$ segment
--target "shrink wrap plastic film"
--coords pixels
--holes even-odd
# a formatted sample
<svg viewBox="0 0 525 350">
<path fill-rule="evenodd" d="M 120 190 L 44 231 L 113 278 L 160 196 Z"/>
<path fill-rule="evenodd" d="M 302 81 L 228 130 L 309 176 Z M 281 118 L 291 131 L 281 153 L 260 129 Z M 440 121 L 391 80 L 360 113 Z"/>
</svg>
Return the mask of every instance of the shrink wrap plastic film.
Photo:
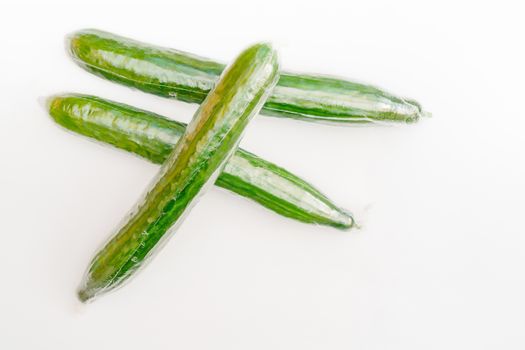
<svg viewBox="0 0 525 350">
<path fill-rule="evenodd" d="M 122 286 L 152 259 L 182 222 L 198 199 L 212 183 L 255 201 L 279 214 L 304 222 L 346 229 L 357 227 L 351 214 L 333 204 L 328 198 L 304 180 L 277 166 L 237 147 L 247 124 L 259 111 L 266 115 L 339 125 L 360 125 L 374 123 L 413 123 L 423 116 L 429 116 L 417 102 L 395 96 L 376 87 L 329 76 L 280 72 L 276 53 L 268 43 L 254 45 L 242 52 L 230 66 L 180 51 L 151 45 L 102 31 L 90 29 L 76 32 L 66 37 L 66 47 L 73 60 L 84 69 L 108 80 L 160 96 L 201 105 L 188 125 L 127 105 L 88 95 L 66 94 L 53 96 L 47 102 L 48 111 L 55 121 L 66 129 L 138 155 L 162 166 L 158 174 L 141 199 L 91 261 L 78 291 L 79 300 L 86 302 Z"/>
</svg>

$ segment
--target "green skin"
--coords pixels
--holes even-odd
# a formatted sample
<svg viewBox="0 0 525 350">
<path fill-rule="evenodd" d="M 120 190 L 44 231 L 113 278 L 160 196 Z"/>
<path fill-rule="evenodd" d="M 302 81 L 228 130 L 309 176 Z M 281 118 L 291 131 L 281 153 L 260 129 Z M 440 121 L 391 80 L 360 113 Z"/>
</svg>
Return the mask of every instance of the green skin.
<svg viewBox="0 0 525 350">
<path fill-rule="evenodd" d="M 150 45 L 98 30 L 83 30 L 68 36 L 68 49 L 75 62 L 85 69 L 103 78 L 153 94 L 192 103 L 201 103 L 213 87 L 225 66 L 219 63 L 183 52 Z M 339 124 L 378 122 L 416 122 L 424 113 L 417 102 L 395 96 L 375 87 L 346 80 L 323 76 L 287 73 L 283 72 L 277 85 L 261 111 L 265 115 Z"/>
<path fill-rule="evenodd" d="M 206 98 L 163 165 L 153 185 L 149 187 L 144 197 L 117 232 L 94 257 L 78 292 L 79 299 L 84 302 L 91 300 L 120 286 L 127 280 L 160 249 L 183 219 L 184 215 L 188 213 L 198 195 L 214 182 L 229 158 L 233 155 L 247 124 L 259 111 L 278 79 L 278 65 L 276 52 L 267 44 L 256 44 L 243 51 L 221 77 L 218 83 Z"/>
<path fill-rule="evenodd" d="M 184 132 L 186 125 L 159 115 L 123 104 L 92 96 L 77 94 L 53 96 L 49 101 L 49 113 L 57 123 L 69 130 L 136 154 L 157 164 L 163 164 Z M 331 226 L 340 229 L 350 229 L 354 224 L 352 216 L 332 203 L 329 199 L 310 184 L 286 170 L 251 153 L 239 148 L 229 160 L 216 181 L 216 185 L 253 200 L 281 215 L 307 223 Z"/>
</svg>

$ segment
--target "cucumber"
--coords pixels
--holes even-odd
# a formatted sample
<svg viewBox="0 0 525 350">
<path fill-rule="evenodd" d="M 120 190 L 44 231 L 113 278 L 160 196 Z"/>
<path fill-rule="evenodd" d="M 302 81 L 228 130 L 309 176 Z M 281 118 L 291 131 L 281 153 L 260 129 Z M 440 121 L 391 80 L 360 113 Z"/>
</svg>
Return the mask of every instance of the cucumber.
<svg viewBox="0 0 525 350">
<path fill-rule="evenodd" d="M 223 64 L 183 52 L 150 45 L 102 31 L 90 29 L 76 32 L 68 36 L 67 47 L 74 61 L 88 71 L 109 80 L 150 93 L 191 103 L 201 103 L 215 83 L 224 68 Z M 326 76 L 286 73 L 281 73 L 279 82 L 268 99 L 261 112 L 266 115 L 312 121 L 341 124 L 377 122 L 399 122 L 414 123 L 424 114 L 419 104 L 411 100 L 401 98 L 372 86 Z"/>
<path fill-rule="evenodd" d="M 136 154 L 156 164 L 163 164 L 184 132 L 186 125 L 159 115 L 123 104 L 88 95 L 74 94 L 57 95 L 49 99 L 49 113 L 56 122 L 67 129 Z M 340 229 L 350 229 L 354 224 L 352 216 L 334 204 L 324 195 L 307 182 L 278 166 L 242 149 L 237 149 L 217 179 L 215 184 L 254 201 L 283 216 L 307 223 L 331 226 Z"/>
<path fill-rule="evenodd" d="M 155 180 L 129 217 L 116 233 L 95 256 L 92 261 L 78 291 L 80 301 L 87 302 L 120 286 L 137 272 L 163 245 L 171 235 L 168 231 L 173 231 L 183 220 L 184 215 L 188 213 L 198 196 L 215 181 L 229 157 L 234 153 L 246 126 L 253 116 L 258 113 L 278 79 L 278 65 L 276 52 L 267 44 L 256 44 L 243 51 L 225 72 L 204 101 L 162 167 Z"/>
</svg>

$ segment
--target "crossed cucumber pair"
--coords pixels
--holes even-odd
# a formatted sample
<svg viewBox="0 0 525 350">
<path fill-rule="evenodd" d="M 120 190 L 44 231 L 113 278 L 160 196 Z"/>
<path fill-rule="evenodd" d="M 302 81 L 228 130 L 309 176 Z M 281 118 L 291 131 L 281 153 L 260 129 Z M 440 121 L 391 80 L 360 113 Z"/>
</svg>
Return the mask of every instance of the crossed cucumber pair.
<svg viewBox="0 0 525 350">
<path fill-rule="evenodd" d="M 224 65 L 182 52 L 153 46 L 96 30 L 76 32 L 68 38 L 68 49 L 76 62 L 89 71 L 112 81 L 162 96 L 201 104 L 189 126 L 137 108 L 88 95 L 72 94 L 51 97 L 48 110 L 56 122 L 68 129 L 136 154 L 162 166 L 158 177 L 129 218 L 92 261 L 79 291 L 80 300 L 86 301 L 120 286 L 156 252 L 192 205 L 196 196 L 212 183 L 251 199 L 280 214 L 300 221 L 348 229 L 355 225 L 352 216 L 334 204 L 314 187 L 290 172 L 237 147 L 245 126 L 257 112 L 274 116 L 331 123 L 414 122 L 424 114 L 417 103 L 391 95 L 377 88 L 344 80 L 319 76 L 279 73 L 276 52 L 266 44 L 255 45 L 244 51 L 226 70 Z"/>
</svg>

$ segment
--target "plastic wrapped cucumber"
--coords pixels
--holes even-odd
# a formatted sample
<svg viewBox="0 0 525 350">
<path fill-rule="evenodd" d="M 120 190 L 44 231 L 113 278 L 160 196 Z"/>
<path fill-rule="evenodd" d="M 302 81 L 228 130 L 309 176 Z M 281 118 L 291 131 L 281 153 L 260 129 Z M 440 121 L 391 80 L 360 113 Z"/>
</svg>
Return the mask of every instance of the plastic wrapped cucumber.
<svg viewBox="0 0 525 350">
<path fill-rule="evenodd" d="M 198 195 L 202 194 L 207 186 L 213 184 L 228 159 L 234 154 L 246 126 L 254 115 L 258 113 L 278 79 L 278 65 L 276 52 L 267 44 L 256 44 L 243 51 L 225 71 L 216 85 L 208 95 L 163 165 L 156 179 L 129 217 L 92 260 L 78 292 L 79 299 L 85 302 L 114 289 L 120 286 L 127 280 L 157 252 L 170 236 L 169 231 L 177 227 L 188 212 Z"/>
<path fill-rule="evenodd" d="M 155 114 L 126 105 L 92 96 L 76 94 L 57 95 L 49 99 L 49 113 L 58 124 L 70 130 L 136 154 L 157 164 L 163 164 L 184 132 L 186 125 Z M 307 223 L 326 225 L 341 229 L 350 229 L 354 224 L 352 216 L 344 210 L 339 208 L 310 184 L 282 168 L 242 149 L 237 149 L 234 155 L 230 158 L 215 184 L 257 202 L 279 214 Z"/>
<path fill-rule="evenodd" d="M 223 64 L 180 51 L 154 46 L 109 33 L 97 30 L 82 30 L 68 36 L 67 47 L 74 61 L 88 71 L 112 81 L 158 95 L 188 102 L 201 103 L 214 85 L 224 68 Z M 280 80 L 262 110 L 263 114 L 280 117 L 340 124 L 375 122 L 416 122 L 424 113 L 420 105 L 415 101 L 398 97 L 375 87 L 342 79 L 317 75 L 297 74 L 283 72 L 280 76 Z"/>
</svg>

